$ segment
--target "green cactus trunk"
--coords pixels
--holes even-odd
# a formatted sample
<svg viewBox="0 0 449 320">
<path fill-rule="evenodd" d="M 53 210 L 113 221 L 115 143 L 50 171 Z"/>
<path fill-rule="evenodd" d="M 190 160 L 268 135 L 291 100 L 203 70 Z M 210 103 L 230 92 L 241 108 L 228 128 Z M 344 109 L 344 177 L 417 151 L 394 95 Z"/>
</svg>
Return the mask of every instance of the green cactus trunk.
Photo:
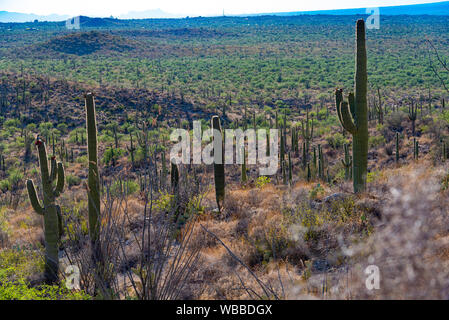
<svg viewBox="0 0 449 320">
<path fill-rule="evenodd" d="M 318 144 L 318 175 L 319 179 L 324 180 L 324 161 L 323 156 L 322 149 L 320 144 Z"/>
<path fill-rule="evenodd" d="M 97 148 L 97 138 L 96 115 L 94 97 L 92 93 L 88 93 L 85 97 L 85 103 L 86 111 L 88 154 L 89 165 L 88 170 L 88 209 L 89 231 L 90 238 L 92 243 L 97 243 L 99 239 L 100 223 L 100 178 L 98 169 Z"/>
<path fill-rule="evenodd" d="M 289 151 L 288 156 L 288 176 L 289 182 L 291 185 L 292 181 L 293 171 L 292 164 L 291 155 Z"/>
<path fill-rule="evenodd" d="M 355 194 L 366 190 L 367 163 L 368 157 L 368 118 L 367 95 L 367 58 L 365 38 L 365 22 L 362 20 L 358 20 L 356 26 L 356 57 L 355 65 L 356 69 L 355 76 L 355 97 L 352 93 L 348 97 L 349 103 L 343 100 L 343 92 L 341 89 L 336 91 L 336 104 L 338 117 L 344 129 L 351 133 L 353 137 L 353 185 Z"/>
<path fill-rule="evenodd" d="M 307 163 L 307 181 L 310 182 L 311 180 L 311 174 L 310 163 Z"/>
<path fill-rule="evenodd" d="M 216 196 L 217 205 L 220 211 L 224 203 L 225 195 L 225 183 L 224 164 L 223 157 L 224 159 L 223 144 L 223 140 L 219 141 L 214 141 L 214 159 L 215 157 L 214 164 L 214 176 Z M 220 126 L 220 120 L 218 116 L 212 116 L 212 127 L 214 130 L 218 130 L 222 136 L 221 124 Z M 221 155 L 220 155 L 216 156 L 215 152 L 218 150 L 221 150 Z M 221 157 L 221 163 L 217 163 L 217 158 L 219 156 Z M 221 142 L 221 146 L 217 145 Z"/>
<path fill-rule="evenodd" d="M 352 160 L 349 154 L 348 145 L 346 144 L 344 144 L 344 152 L 345 158 L 346 159 L 342 160 L 342 163 L 345 168 L 345 180 L 350 180 L 351 178 L 351 174 Z"/>
<path fill-rule="evenodd" d="M 241 151 L 243 155 L 243 162 L 241 166 L 241 181 L 242 183 L 246 183 L 247 179 L 246 157 L 245 150 L 243 147 Z"/>
<path fill-rule="evenodd" d="M 175 194 L 177 194 L 179 189 L 179 171 L 177 166 L 175 163 L 171 162 L 171 170 L 170 174 L 171 182 L 172 193 Z"/>
<path fill-rule="evenodd" d="M 399 161 L 400 156 L 399 145 L 399 134 L 400 133 L 396 132 L 395 139 L 395 146 L 396 150 L 395 155 L 395 162 L 398 163 Z"/>
<path fill-rule="evenodd" d="M 419 143 L 417 139 L 415 137 L 413 142 L 414 150 L 414 159 L 417 160 L 419 159 Z"/>
<path fill-rule="evenodd" d="M 61 162 L 56 163 L 55 157 L 51 157 L 51 169 L 50 174 L 48 168 L 48 161 L 45 143 L 38 139 L 36 142 L 38 149 L 41 173 L 43 200 L 43 206 L 41 206 L 32 180 L 27 180 L 27 190 L 31 204 L 36 213 L 44 216 L 45 257 L 45 279 L 46 283 L 51 284 L 58 281 L 59 265 L 59 242 L 62 235 L 62 219 L 60 207 L 55 204 L 55 200 L 60 194 L 64 187 L 64 169 Z M 53 183 L 57 181 L 55 186 Z"/>
</svg>

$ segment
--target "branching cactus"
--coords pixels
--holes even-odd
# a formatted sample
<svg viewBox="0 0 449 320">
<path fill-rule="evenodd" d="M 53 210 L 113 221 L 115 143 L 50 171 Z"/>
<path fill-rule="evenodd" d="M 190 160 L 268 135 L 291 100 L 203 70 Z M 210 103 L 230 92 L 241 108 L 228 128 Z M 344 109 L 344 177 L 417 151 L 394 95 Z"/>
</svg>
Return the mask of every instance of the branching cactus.
<svg viewBox="0 0 449 320">
<path fill-rule="evenodd" d="M 418 106 L 414 104 L 413 100 L 412 99 L 411 104 L 409 107 L 408 115 L 410 122 L 411 120 L 412 126 L 412 135 L 415 136 L 415 124 L 417 117 L 417 112 Z"/>
<path fill-rule="evenodd" d="M 363 192 L 366 188 L 367 165 L 368 153 L 368 120 L 367 115 L 368 111 L 367 104 L 367 59 L 365 37 L 365 22 L 359 19 L 356 24 L 356 52 L 355 65 L 356 69 L 355 76 L 355 94 L 349 94 L 348 98 L 348 102 L 343 101 L 343 89 L 336 89 L 336 104 L 338 117 L 344 129 L 353 135 L 353 181 L 354 193 Z"/>
<path fill-rule="evenodd" d="M 216 197 L 217 204 L 219 211 L 223 205 L 225 197 L 225 183 L 224 164 L 223 157 L 224 159 L 223 148 L 223 139 L 217 140 L 214 139 L 213 145 L 214 149 L 214 174 Z M 218 131 L 222 135 L 221 125 L 220 124 L 220 120 L 218 116 L 212 116 L 212 128 Z M 216 163 L 219 162 L 217 157 L 221 157 L 221 163 Z M 219 150 L 221 153 L 221 155 L 217 155 L 216 152 Z"/>
<path fill-rule="evenodd" d="M 38 150 L 41 175 L 43 199 L 43 205 L 40 204 L 33 181 L 27 179 L 27 190 L 31 204 L 36 213 L 44 216 L 45 257 L 45 281 L 48 283 L 54 283 L 58 281 L 59 263 L 59 259 L 58 255 L 59 249 L 59 244 L 62 234 L 62 219 L 60 207 L 55 204 L 55 200 L 62 193 L 64 186 L 64 168 L 61 162 L 56 163 L 56 160 L 54 156 L 51 157 L 51 167 L 49 173 L 47 153 L 45 143 L 37 137 L 35 144 Z"/>
<path fill-rule="evenodd" d="M 127 146 L 127 149 L 131 157 L 132 166 L 134 169 L 134 156 L 136 149 L 136 148 L 133 143 L 133 138 L 132 133 L 129 133 L 130 137 L 130 146 Z"/>
</svg>

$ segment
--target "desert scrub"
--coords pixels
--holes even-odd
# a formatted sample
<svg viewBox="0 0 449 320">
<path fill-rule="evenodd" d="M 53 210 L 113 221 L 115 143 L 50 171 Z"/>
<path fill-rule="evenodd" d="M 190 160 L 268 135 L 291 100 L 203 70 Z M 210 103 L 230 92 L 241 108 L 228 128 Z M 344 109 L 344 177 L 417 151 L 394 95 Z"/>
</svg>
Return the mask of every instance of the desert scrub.
<svg viewBox="0 0 449 320">
<path fill-rule="evenodd" d="M 127 195 L 131 195 L 137 192 L 140 188 L 138 183 L 132 180 L 123 181 L 121 180 L 116 180 L 111 186 L 109 190 L 111 196 L 115 197 L 119 197 L 126 194 Z"/>
<path fill-rule="evenodd" d="M 266 185 L 270 183 L 270 178 L 269 178 L 265 176 L 261 176 L 257 178 L 255 183 L 256 183 L 257 188 L 261 189 L 262 188 Z"/>
<path fill-rule="evenodd" d="M 5 249 L 0 251 L 0 300 L 86 300 L 91 298 L 82 292 L 72 292 L 65 288 L 64 284 L 58 285 L 42 285 L 32 286 L 28 280 L 33 275 L 42 271 L 44 266 L 43 261 L 40 256 L 36 251 L 19 249 Z"/>
<path fill-rule="evenodd" d="M 323 187 L 318 183 L 311 191 L 310 189 L 309 195 L 310 199 L 315 200 L 324 195 L 325 191 Z"/>
<path fill-rule="evenodd" d="M 88 163 L 88 159 L 87 155 L 81 155 L 83 156 L 79 156 L 76 158 L 76 162 L 79 163 L 83 164 Z"/>
<path fill-rule="evenodd" d="M 103 163 L 107 165 L 109 165 L 112 161 L 113 165 L 119 158 L 125 154 L 125 151 L 122 149 L 120 148 L 116 148 L 110 147 L 106 149 L 103 156 Z"/>
<path fill-rule="evenodd" d="M 339 149 L 343 147 L 343 145 L 348 143 L 348 139 L 347 139 L 340 133 L 334 133 L 332 134 L 327 136 L 326 139 L 328 145 L 335 149 Z"/>
<path fill-rule="evenodd" d="M 7 219 L 7 215 L 8 211 L 7 207 L 1 207 L 0 210 L 0 250 L 8 244 L 8 240 L 10 235 L 10 230 L 11 232 Z"/>
<path fill-rule="evenodd" d="M 376 136 L 370 136 L 369 139 L 369 147 L 371 148 L 375 148 L 380 146 L 386 144 L 386 141 L 384 136 L 382 135 L 378 135 Z"/>
<path fill-rule="evenodd" d="M 367 183 L 370 183 L 375 181 L 381 177 L 381 173 L 378 171 L 371 171 L 373 172 L 368 172 L 367 177 Z"/>
<path fill-rule="evenodd" d="M 75 185 L 79 185 L 81 181 L 81 178 L 75 175 L 72 175 L 70 174 L 66 176 L 66 182 L 69 188 L 70 187 L 75 186 Z"/>
</svg>

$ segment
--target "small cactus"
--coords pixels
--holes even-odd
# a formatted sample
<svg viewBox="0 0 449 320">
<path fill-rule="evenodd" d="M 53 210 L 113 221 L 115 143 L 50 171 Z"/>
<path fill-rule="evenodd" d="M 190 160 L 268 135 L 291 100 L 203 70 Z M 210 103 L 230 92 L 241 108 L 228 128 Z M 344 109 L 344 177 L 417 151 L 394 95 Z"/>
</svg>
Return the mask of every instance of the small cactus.
<svg viewBox="0 0 449 320">
<path fill-rule="evenodd" d="M 413 142 L 414 150 L 414 159 L 417 160 L 419 159 L 419 143 L 417 139 L 415 137 Z"/>
<path fill-rule="evenodd" d="M 170 175 L 171 179 L 171 186 L 173 194 L 177 194 L 178 193 L 179 185 L 179 171 L 177 166 L 175 163 L 171 162 L 171 171 Z"/>
<path fill-rule="evenodd" d="M 400 162 L 399 161 L 400 156 L 399 139 L 399 134 L 397 131 L 395 137 L 395 143 L 396 141 L 395 146 L 396 146 L 395 159 L 396 163 Z"/>
<path fill-rule="evenodd" d="M 351 174 L 352 160 L 349 154 L 348 145 L 346 144 L 344 144 L 344 157 L 345 155 L 344 161 L 342 158 L 342 163 L 345 168 L 345 180 L 350 180 L 351 178 Z"/>
<path fill-rule="evenodd" d="M 246 161 L 246 157 L 245 150 L 246 149 L 242 148 L 243 162 L 241 166 L 241 181 L 242 183 L 246 183 L 247 179 L 247 174 Z"/>
</svg>

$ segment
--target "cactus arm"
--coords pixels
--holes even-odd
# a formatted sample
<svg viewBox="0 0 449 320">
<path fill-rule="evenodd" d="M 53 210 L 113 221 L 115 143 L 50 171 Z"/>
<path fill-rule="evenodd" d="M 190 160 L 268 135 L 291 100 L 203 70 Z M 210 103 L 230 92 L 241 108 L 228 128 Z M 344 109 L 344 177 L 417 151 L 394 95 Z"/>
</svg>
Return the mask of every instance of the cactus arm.
<svg viewBox="0 0 449 320">
<path fill-rule="evenodd" d="M 339 108 L 340 114 L 341 123 L 345 130 L 346 130 L 352 134 L 356 134 L 357 130 L 350 112 L 348 103 L 346 101 L 342 101 Z"/>
<path fill-rule="evenodd" d="M 29 179 L 26 184 L 27 184 L 27 189 L 30 201 L 32 206 L 36 213 L 40 215 L 44 215 L 44 208 L 40 205 L 35 188 L 33 181 Z"/>
<path fill-rule="evenodd" d="M 48 164 L 46 148 L 44 143 L 40 141 L 37 141 L 38 150 L 39 156 L 39 161 L 41 172 L 41 177 L 43 184 L 44 185 L 49 182 L 50 182 L 50 178 L 48 168 Z"/>
<path fill-rule="evenodd" d="M 60 240 L 64 233 L 62 219 L 61 209 L 59 205 L 56 205 L 56 210 L 58 221 L 58 225 L 59 237 Z"/>
<path fill-rule="evenodd" d="M 340 106 L 341 108 L 341 103 L 343 100 L 343 90 L 341 89 L 336 89 L 335 93 L 336 109 L 338 118 L 341 124 L 343 121 L 341 117 Z"/>
<path fill-rule="evenodd" d="M 51 163 L 50 170 L 50 178 L 52 182 L 55 181 L 57 172 L 57 166 L 56 159 L 53 155 L 51 158 L 50 165 Z"/>
<path fill-rule="evenodd" d="M 348 94 L 348 97 L 349 109 L 351 113 L 352 118 L 355 119 L 356 117 L 355 109 L 356 111 L 355 101 L 354 92 L 353 94 L 352 92 Z"/>
<path fill-rule="evenodd" d="M 55 195 L 57 196 L 63 191 L 65 180 L 65 176 L 63 164 L 60 161 L 57 165 L 58 169 L 57 170 L 57 184 L 55 190 Z"/>
</svg>

